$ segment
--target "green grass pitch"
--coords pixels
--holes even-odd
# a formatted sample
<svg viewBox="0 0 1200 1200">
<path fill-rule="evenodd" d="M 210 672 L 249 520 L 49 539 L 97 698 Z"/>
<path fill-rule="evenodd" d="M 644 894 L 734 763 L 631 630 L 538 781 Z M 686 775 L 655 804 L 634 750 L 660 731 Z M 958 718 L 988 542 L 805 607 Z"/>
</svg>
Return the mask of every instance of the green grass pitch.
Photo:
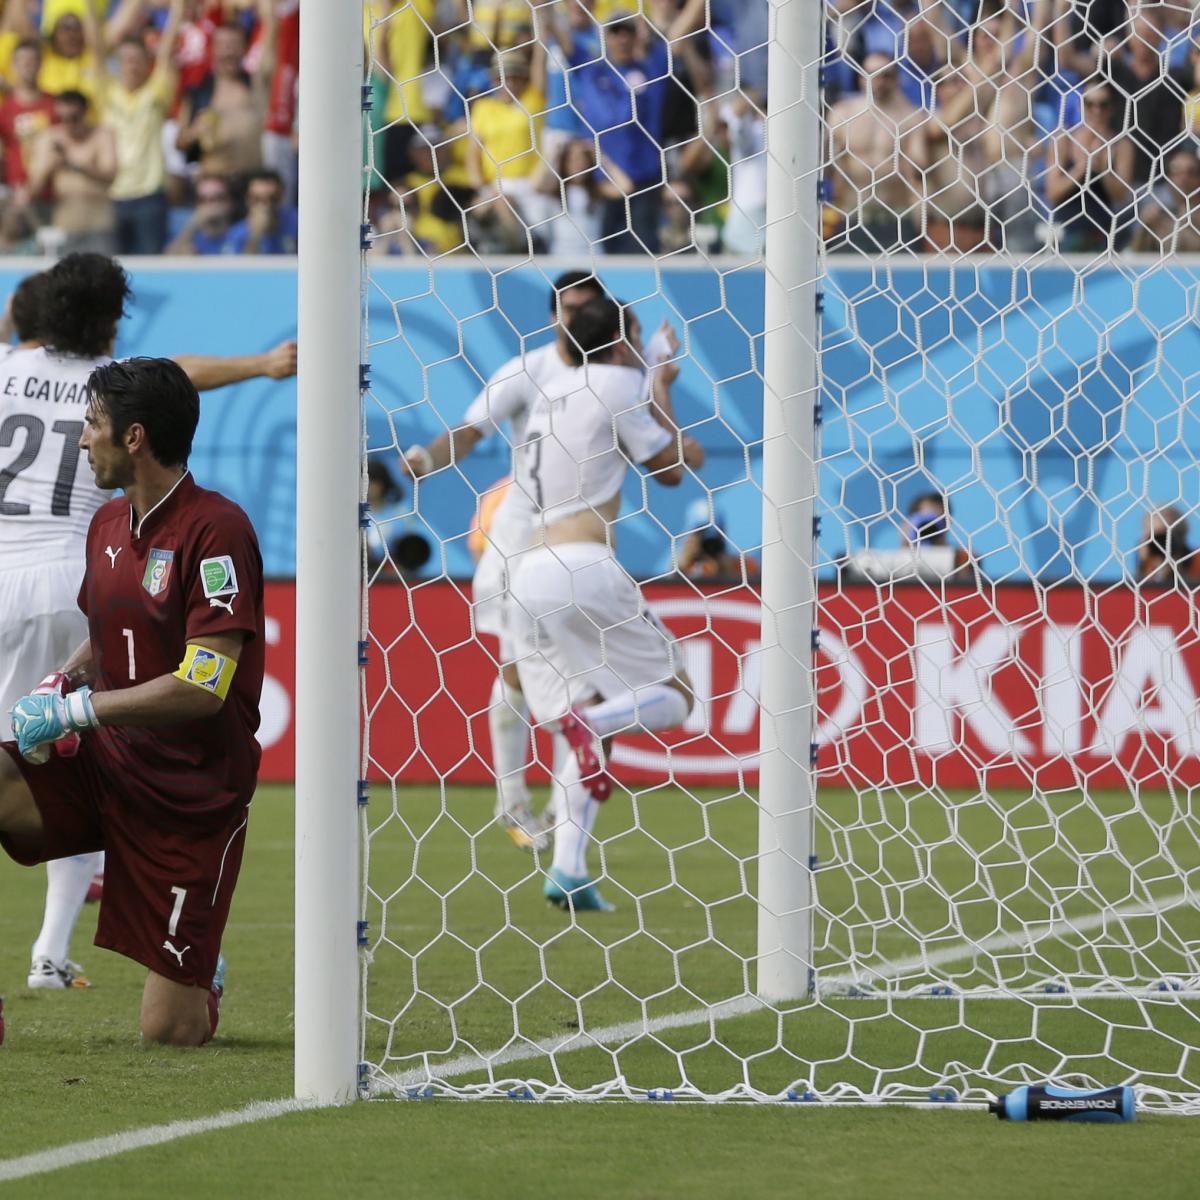
<svg viewBox="0 0 1200 1200">
<path fill-rule="evenodd" d="M 3 1186 L 3 1196 L 318 1195 L 358 1187 L 366 1194 L 537 1196 L 749 1195 L 844 1186 L 896 1198 L 951 1191 L 982 1198 L 1059 1187 L 1102 1195 L 1193 1196 L 1200 1146 L 1189 1121 L 1155 1116 L 1123 1128 L 1004 1125 L 980 1113 L 638 1103 L 570 1104 L 437 1101 L 363 1104 L 214 1132 Z M 370 1009 L 395 1022 L 370 1024 L 367 1056 L 400 1070 L 416 1050 L 441 1050 L 434 1062 L 505 1045 L 516 1022 L 529 1043 L 627 1019 L 685 1012 L 743 989 L 741 958 L 753 946 L 753 920 L 738 859 L 754 849 L 753 816 L 746 801 L 705 793 L 698 801 L 665 791 L 608 806 L 599 825 L 619 912 L 571 925 L 543 904 L 526 861 L 487 823 L 492 798 L 484 791 L 405 789 L 392 819 L 386 789 L 373 789 L 371 866 L 372 898 Z M 0 864 L 0 979 L 10 1031 L 0 1055 L 0 1160 L 67 1143 L 288 1095 L 291 1087 L 291 791 L 264 787 L 253 809 L 247 857 L 226 941 L 231 970 L 221 1033 L 213 1048 L 191 1052 L 141 1048 L 136 1032 L 142 969 L 88 946 L 95 910 L 85 910 L 76 949 L 96 985 L 86 993 L 28 993 L 22 986 L 42 897 L 42 875 Z M 860 800 L 838 792 L 823 799 L 831 816 L 821 837 L 820 903 L 833 916 L 818 927 L 820 971 L 836 976 L 853 946 L 859 965 L 903 962 L 921 940 L 947 950 L 964 937 L 995 937 L 1054 910 L 1079 915 L 1105 903 L 1167 902 L 1190 873 L 1200 864 L 1189 818 L 1166 797 L 1009 797 L 993 804 L 962 796 L 951 806 L 893 794 Z M 1012 1062 L 1095 1074 L 1135 1061 L 1150 1081 L 1176 1087 L 1200 1073 L 1200 1026 L 1194 1001 L 1026 1001 L 826 998 L 819 1010 L 799 1010 L 780 1026 L 759 1013 L 719 1022 L 717 1046 L 702 1026 L 664 1030 L 657 1046 L 587 1050 L 557 1057 L 563 1081 L 588 1087 L 618 1068 L 632 1086 L 672 1087 L 680 1070 L 706 1091 L 735 1085 L 748 1057 L 752 1084 L 770 1091 L 810 1074 L 817 1088 L 934 1079 L 951 1060 L 977 1079 Z M 1129 977 L 1178 971 L 1195 952 L 1200 922 L 1191 903 L 1124 919 L 1122 935 L 1098 939 L 1105 969 Z M 1002 956 L 1002 983 L 1023 985 L 1039 974 L 1095 971 L 1078 942 L 1061 937 Z M 985 961 L 966 956 L 941 966 L 963 988 L 993 983 Z M 504 1066 L 504 1077 L 549 1080 L 550 1060 L 532 1055 Z M 549 939 L 545 975 L 527 945 Z M 726 855 L 703 837 L 708 828 L 734 852 Z M 486 1077 L 467 1071 L 454 1079 L 465 1086 Z"/>
</svg>

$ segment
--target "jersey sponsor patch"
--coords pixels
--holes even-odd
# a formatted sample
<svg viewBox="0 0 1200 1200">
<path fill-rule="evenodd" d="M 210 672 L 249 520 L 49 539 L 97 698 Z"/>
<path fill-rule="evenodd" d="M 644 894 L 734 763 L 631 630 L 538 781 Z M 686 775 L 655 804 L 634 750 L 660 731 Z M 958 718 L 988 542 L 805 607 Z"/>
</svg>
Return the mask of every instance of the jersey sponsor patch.
<svg viewBox="0 0 1200 1200">
<path fill-rule="evenodd" d="M 204 595 L 211 600 L 216 597 L 235 596 L 239 591 L 234 563 L 230 555 L 203 559 L 200 566 Z"/>
<path fill-rule="evenodd" d="M 156 596 L 165 591 L 170 577 L 174 555 L 174 551 L 152 548 L 149 553 L 146 569 L 142 581 L 142 585 L 151 596 Z"/>
</svg>

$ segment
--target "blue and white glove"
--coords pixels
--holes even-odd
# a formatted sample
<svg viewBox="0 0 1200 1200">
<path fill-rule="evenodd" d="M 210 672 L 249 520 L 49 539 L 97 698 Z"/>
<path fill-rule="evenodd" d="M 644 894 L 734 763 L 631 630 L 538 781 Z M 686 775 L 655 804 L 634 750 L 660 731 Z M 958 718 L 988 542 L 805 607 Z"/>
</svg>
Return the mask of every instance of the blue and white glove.
<svg viewBox="0 0 1200 1200">
<path fill-rule="evenodd" d="M 91 699 L 91 688 L 83 687 L 64 696 L 55 692 L 34 693 L 18 700 L 11 711 L 12 728 L 20 753 L 30 761 L 46 761 L 36 753 L 38 747 L 55 742 L 68 735 L 96 727 L 99 723 Z"/>
</svg>

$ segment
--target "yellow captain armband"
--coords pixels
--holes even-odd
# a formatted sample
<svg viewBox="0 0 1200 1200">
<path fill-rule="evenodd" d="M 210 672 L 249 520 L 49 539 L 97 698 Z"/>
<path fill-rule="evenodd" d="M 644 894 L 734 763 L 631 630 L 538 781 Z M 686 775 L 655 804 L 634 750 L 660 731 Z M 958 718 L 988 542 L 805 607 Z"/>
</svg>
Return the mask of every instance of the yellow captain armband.
<svg viewBox="0 0 1200 1200">
<path fill-rule="evenodd" d="M 222 700 L 226 699 L 237 665 L 236 661 L 207 648 L 194 644 L 188 644 L 184 658 L 174 676 L 205 691 L 215 694 Z"/>
</svg>

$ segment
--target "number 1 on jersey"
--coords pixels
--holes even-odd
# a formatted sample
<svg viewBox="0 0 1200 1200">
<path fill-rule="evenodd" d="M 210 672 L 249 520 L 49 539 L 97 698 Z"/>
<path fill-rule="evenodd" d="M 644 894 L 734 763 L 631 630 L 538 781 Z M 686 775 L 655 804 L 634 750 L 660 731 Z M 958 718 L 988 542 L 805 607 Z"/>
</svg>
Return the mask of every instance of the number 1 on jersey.
<svg viewBox="0 0 1200 1200">
<path fill-rule="evenodd" d="M 122 632 L 127 642 L 128 654 L 128 678 L 131 683 L 136 680 L 136 667 L 134 645 L 133 631 L 126 627 Z"/>
</svg>

